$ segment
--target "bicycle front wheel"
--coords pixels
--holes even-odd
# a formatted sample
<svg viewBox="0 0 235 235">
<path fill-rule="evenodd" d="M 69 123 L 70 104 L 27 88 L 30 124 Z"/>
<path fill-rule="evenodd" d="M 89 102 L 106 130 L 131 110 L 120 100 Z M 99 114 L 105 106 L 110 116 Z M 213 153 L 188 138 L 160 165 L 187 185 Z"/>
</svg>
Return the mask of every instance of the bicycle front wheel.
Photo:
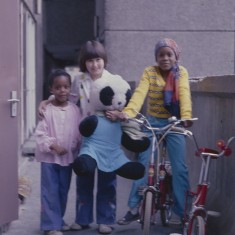
<svg viewBox="0 0 235 235">
<path fill-rule="evenodd" d="M 153 197 L 153 193 L 150 191 L 148 191 L 145 196 L 144 214 L 143 223 L 143 235 L 149 235 L 150 231 L 151 220 L 152 214 Z"/>
<path fill-rule="evenodd" d="M 193 218 L 191 224 L 191 232 L 189 231 L 188 235 L 205 235 L 205 222 L 202 216 L 197 216 Z"/>
</svg>

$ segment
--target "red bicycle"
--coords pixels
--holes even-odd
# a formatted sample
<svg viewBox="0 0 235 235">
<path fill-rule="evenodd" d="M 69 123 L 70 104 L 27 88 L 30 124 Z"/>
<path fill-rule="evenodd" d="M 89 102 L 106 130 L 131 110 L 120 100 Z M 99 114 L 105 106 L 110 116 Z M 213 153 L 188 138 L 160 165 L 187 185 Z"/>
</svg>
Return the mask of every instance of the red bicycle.
<svg viewBox="0 0 235 235">
<path fill-rule="evenodd" d="M 140 217 L 139 221 L 141 224 L 143 232 L 143 235 L 149 235 L 151 224 L 156 224 L 156 215 L 159 210 L 160 214 L 161 221 L 163 226 L 168 226 L 172 214 L 173 200 L 172 177 L 171 171 L 171 167 L 170 163 L 167 159 L 165 138 L 167 134 L 172 133 L 179 133 L 185 135 L 192 135 L 192 133 L 184 128 L 178 126 L 184 120 L 178 120 L 173 117 L 169 120 L 169 124 L 164 127 L 160 128 L 156 128 L 151 126 L 146 117 L 139 113 L 138 114 L 136 119 L 132 119 L 140 124 L 152 132 L 152 149 L 149 162 L 148 179 L 147 185 L 141 188 L 140 192 L 143 197 L 140 208 Z M 157 162 L 155 159 L 155 154 L 157 151 Z M 191 121 L 196 120 L 196 118 L 190 119 Z"/>
<path fill-rule="evenodd" d="M 217 147 L 221 150 L 218 152 L 217 150 L 205 148 L 197 148 L 196 156 L 201 157 L 202 161 L 200 174 L 196 192 L 189 191 L 187 194 L 186 200 L 184 220 L 184 226 L 183 235 L 206 235 L 206 228 L 207 220 L 209 215 L 218 216 L 220 213 L 212 211 L 207 211 L 205 207 L 206 198 L 209 184 L 208 180 L 208 176 L 210 163 L 212 159 L 217 159 L 223 156 L 229 156 L 232 152 L 229 146 L 231 142 L 235 139 L 235 136 L 230 138 L 226 143 L 221 140 L 217 141 Z M 195 137 L 194 139 L 196 144 Z"/>
</svg>

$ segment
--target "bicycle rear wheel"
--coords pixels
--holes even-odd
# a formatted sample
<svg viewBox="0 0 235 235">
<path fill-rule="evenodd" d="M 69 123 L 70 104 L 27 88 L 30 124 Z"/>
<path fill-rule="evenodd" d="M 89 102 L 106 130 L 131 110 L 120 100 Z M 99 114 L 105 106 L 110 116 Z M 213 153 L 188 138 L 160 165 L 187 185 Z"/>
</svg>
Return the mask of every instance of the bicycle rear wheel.
<svg viewBox="0 0 235 235">
<path fill-rule="evenodd" d="M 151 191 L 147 191 L 145 197 L 144 213 L 143 222 L 142 229 L 143 227 L 143 235 L 149 235 L 151 222 L 152 213 L 153 197 L 153 193 Z"/>
<path fill-rule="evenodd" d="M 205 235 L 205 222 L 202 216 L 197 216 L 193 218 L 191 224 L 191 232 L 189 231 L 188 235 Z"/>
</svg>

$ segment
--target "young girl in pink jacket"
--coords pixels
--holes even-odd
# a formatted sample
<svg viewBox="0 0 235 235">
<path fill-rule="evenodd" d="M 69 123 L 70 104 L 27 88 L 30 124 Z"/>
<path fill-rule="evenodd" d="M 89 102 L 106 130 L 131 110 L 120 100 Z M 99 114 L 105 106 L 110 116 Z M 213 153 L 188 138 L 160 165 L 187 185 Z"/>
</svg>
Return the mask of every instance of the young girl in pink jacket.
<svg viewBox="0 0 235 235">
<path fill-rule="evenodd" d="M 68 101 L 68 97 L 70 92 L 71 82 L 71 76 L 63 70 L 59 69 L 51 73 L 49 77 L 49 87 L 51 92 L 55 98 L 47 107 L 44 113 L 44 118 L 40 120 L 35 131 L 36 143 L 36 152 L 35 154 L 37 161 L 41 162 L 41 229 L 48 235 L 63 235 L 61 231 L 65 225 L 63 218 L 66 208 L 68 193 L 70 186 L 72 171 L 72 167 L 71 165 L 76 155 L 77 155 L 80 143 L 79 124 L 81 119 L 80 110 L 76 105 Z"/>
</svg>

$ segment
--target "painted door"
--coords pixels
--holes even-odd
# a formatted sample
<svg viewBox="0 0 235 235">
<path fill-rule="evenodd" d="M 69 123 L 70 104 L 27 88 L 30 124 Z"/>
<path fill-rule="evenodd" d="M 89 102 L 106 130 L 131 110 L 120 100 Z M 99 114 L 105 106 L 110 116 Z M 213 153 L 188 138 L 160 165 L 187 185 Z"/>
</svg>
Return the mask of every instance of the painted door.
<svg viewBox="0 0 235 235">
<path fill-rule="evenodd" d="M 1 0 L 0 3 L 0 117 L 1 115 L 0 122 L 0 226 L 18 218 L 18 127 L 20 114 L 17 106 L 19 107 L 18 97 L 19 91 L 19 76 L 20 72 L 19 65 L 20 56 L 19 49 L 19 0 Z"/>
</svg>

